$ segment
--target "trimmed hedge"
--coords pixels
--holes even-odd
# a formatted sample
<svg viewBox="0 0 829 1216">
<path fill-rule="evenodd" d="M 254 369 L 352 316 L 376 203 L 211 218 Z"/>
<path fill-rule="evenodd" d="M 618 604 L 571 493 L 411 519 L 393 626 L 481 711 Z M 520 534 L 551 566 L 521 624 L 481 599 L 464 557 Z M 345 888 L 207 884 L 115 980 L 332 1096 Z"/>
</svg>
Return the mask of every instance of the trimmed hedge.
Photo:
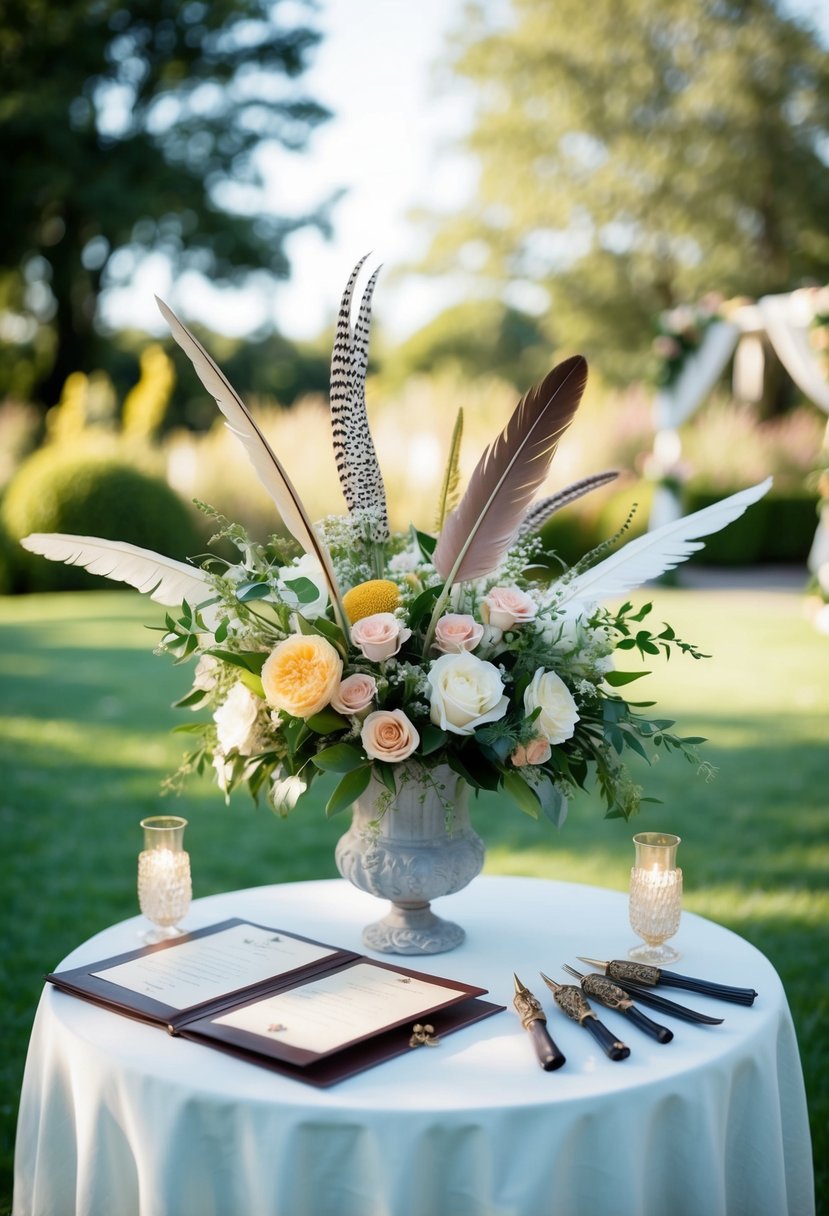
<svg viewBox="0 0 829 1216">
<path fill-rule="evenodd" d="M 0 511 L 0 525 L 14 542 L 33 532 L 58 532 L 124 541 L 181 560 L 202 550 L 204 543 L 193 512 L 164 480 L 136 468 L 124 456 L 69 452 L 47 445 L 23 463 L 8 486 Z M 8 589 L 20 592 L 112 588 L 111 581 L 91 576 L 81 569 L 50 561 L 17 547 Z"/>
<path fill-rule="evenodd" d="M 701 565 L 742 566 L 767 563 L 806 563 L 818 523 L 818 497 L 802 493 L 772 493 L 751 506 L 744 515 L 722 531 L 706 538 L 704 549 L 692 556 L 691 561 Z M 684 499 L 684 513 L 688 514 L 706 507 L 728 496 L 731 490 L 713 492 L 687 487 Z"/>
</svg>

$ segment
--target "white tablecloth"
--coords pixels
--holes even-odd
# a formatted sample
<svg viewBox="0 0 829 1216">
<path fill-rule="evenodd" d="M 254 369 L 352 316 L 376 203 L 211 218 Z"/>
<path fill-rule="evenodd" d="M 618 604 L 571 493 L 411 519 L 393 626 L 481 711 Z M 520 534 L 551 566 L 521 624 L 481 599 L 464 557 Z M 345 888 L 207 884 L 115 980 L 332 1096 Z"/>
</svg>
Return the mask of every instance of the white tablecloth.
<svg viewBox="0 0 829 1216">
<path fill-rule="evenodd" d="M 686 912 L 674 944 L 684 952 L 678 970 L 758 989 L 756 1005 L 748 1009 L 673 990 L 664 993 L 726 1020 L 720 1027 L 698 1027 L 653 1013 L 676 1031 L 672 1043 L 660 1046 L 609 1009 L 598 1013 L 633 1049 L 626 1062 L 608 1061 L 587 1033 L 557 1011 L 537 972 L 565 980 L 561 965 L 577 956 L 624 957 L 631 943 L 626 895 L 573 884 L 484 876 L 456 895 L 436 902 L 436 911 L 465 925 L 468 941 L 451 953 L 399 962 L 485 987 L 507 1011 L 326 1090 L 319 1090 L 45 987 L 27 1059 L 18 1128 L 14 1216 L 501 1216 L 809 1216 L 814 1210 L 811 1150 L 801 1069 L 791 1017 L 779 978 L 769 962 L 741 937 Z M 184 927 L 195 928 L 235 915 L 357 950 L 362 926 L 384 912 L 385 905 L 337 880 L 252 889 L 195 901 Z M 514 971 L 541 997 L 567 1064 L 555 1073 L 542 1072 L 511 1004 Z M 133 949 L 142 923 L 137 917 L 97 935 L 64 960 L 65 968 Z"/>
</svg>

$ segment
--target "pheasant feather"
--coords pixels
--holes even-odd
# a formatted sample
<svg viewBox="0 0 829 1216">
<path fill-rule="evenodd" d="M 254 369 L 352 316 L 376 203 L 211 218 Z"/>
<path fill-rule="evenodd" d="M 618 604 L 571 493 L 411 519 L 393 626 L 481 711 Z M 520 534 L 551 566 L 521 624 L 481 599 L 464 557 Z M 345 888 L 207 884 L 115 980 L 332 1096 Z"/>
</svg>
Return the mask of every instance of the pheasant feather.
<svg viewBox="0 0 829 1216">
<path fill-rule="evenodd" d="M 597 564 L 567 581 L 566 576 L 559 584 L 561 592 L 557 600 L 561 603 L 587 600 L 593 602 L 624 594 L 674 568 L 704 546 L 700 538 L 716 533 L 741 516 L 747 508 L 766 494 L 772 483 L 770 476 L 764 481 L 728 497 L 708 507 L 665 525 L 633 540 Z"/>
<path fill-rule="evenodd" d="M 348 627 L 335 574 L 328 551 L 317 534 L 296 490 L 251 413 L 208 353 L 165 303 L 157 298 L 159 308 L 170 326 L 173 337 L 189 358 L 202 384 L 214 398 L 230 430 L 241 442 L 260 481 L 273 500 L 286 527 L 305 552 L 316 558 L 323 572 L 336 620 L 347 637 Z"/>
<path fill-rule="evenodd" d="M 380 267 L 376 269 L 366 285 L 353 329 L 351 323 L 351 308 L 354 286 L 365 257 L 357 263 L 348 280 L 339 310 L 331 362 L 330 403 L 335 461 L 346 503 L 350 512 L 368 511 L 376 515 L 371 534 L 372 541 L 383 542 L 390 536 L 384 483 L 368 424 L 365 393 L 372 298 Z"/>
<path fill-rule="evenodd" d="M 211 597 L 211 588 L 203 572 L 196 568 L 131 544 L 93 537 L 53 533 L 32 533 L 19 542 L 27 550 L 52 560 L 86 569 L 90 574 L 103 576 L 129 585 L 141 592 L 149 594 L 152 600 L 165 606 L 177 606 L 186 600 L 193 608 Z"/>
<path fill-rule="evenodd" d="M 447 584 L 483 577 L 497 567 L 513 540 L 529 503 L 545 478 L 560 437 L 574 416 L 586 383 L 588 365 L 582 356 L 574 356 L 560 364 L 522 398 L 503 432 L 483 454 L 474 471 L 461 502 L 448 518 L 439 536 L 433 557 L 434 566 Z"/>
<path fill-rule="evenodd" d="M 595 489 L 608 484 L 619 476 L 618 471 L 608 471 L 603 473 L 588 476 L 575 482 L 553 495 L 545 498 L 530 507 L 520 525 L 517 534 L 517 539 L 522 539 L 529 535 L 538 532 L 554 513 Z"/>
</svg>

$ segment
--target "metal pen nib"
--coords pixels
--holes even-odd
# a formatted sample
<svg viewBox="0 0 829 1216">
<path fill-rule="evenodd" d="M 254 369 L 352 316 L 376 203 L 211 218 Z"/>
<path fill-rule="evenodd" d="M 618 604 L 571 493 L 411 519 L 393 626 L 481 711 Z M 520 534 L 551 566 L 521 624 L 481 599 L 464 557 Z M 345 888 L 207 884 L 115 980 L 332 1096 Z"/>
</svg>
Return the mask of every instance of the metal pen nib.
<svg viewBox="0 0 829 1216">
<path fill-rule="evenodd" d="M 636 1007 L 631 996 L 606 976 L 593 973 L 584 975 L 565 963 L 562 968 L 579 981 L 582 989 L 587 995 L 593 997 L 605 1006 L 624 1014 L 631 1022 L 660 1043 L 670 1042 L 673 1038 L 673 1032 L 668 1028 L 655 1022 Z"/>
<path fill-rule="evenodd" d="M 539 1001 L 514 973 L 515 994 L 513 1004 L 521 1019 L 522 1025 L 530 1035 L 541 1067 L 546 1071 L 556 1070 L 565 1063 L 565 1057 L 549 1034 L 546 1025 L 546 1017 Z"/>
<path fill-rule="evenodd" d="M 627 1058 L 630 1054 L 630 1048 L 618 1039 L 598 1018 L 590 1006 L 580 987 L 558 983 L 541 972 L 541 977 L 553 994 L 555 1001 L 563 1012 L 589 1032 L 609 1058 L 616 1061 Z"/>
<path fill-rule="evenodd" d="M 627 982 L 642 986 L 670 986 L 698 992 L 714 998 L 745 1005 L 752 1005 L 758 994 L 753 988 L 742 988 L 681 974 L 667 969 L 626 960 L 599 960 L 577 956 L 583 962 L 598 969 L 618 983 Z"/>
</svg>

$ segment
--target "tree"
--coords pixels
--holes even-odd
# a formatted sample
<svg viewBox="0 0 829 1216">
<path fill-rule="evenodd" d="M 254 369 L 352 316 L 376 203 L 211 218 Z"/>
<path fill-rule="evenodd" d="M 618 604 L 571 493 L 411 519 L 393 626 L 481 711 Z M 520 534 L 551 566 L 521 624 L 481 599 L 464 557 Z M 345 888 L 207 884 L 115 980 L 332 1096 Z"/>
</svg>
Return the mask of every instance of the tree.
<svg viewBox="0 0 829 1216">
<path fill-rule="evenodd" d="M 300 151 L 328 111 L 298 92 L 294 83 L 320 35 L 305 26 L 280 22 L 281 0 L 60 0 L 0 0 L 0 250 L 0 341 L 11 338 L 18 364 L 14 386 L 29 389 L 46 404 L 54 403 L 69 372 L 91 370 L 95 362 L 95 321 L 102 289 L 129 280 L 141 255 L 161 251 L 179 269 L 196 269 L 218 282 L 239 282 L 254 271 L 287 277 L 286 237 L 309 222 L 326 228 L 324 209 L 311 216 L 281 217 L 264 194 L 262 152 L 269 144 Z M 21 378 L 19 362 L 28 349 L 28 364 Z"/>
<path fill-rule="evenodd" d="M 454 69 L 473 86 L 477 113 L 466 146 L 480 161 L 480 179 L 474 215 L 453 217 L 439 225 L 429 256 L 431 270 L 467 265 L 497 281 L 524 281 L 546 288 L 557 343 L 583 352 L 614 379 L 641 374 L 658 312 L 711 292 L 755 296 L 829 278 L 829 57 L 815 34 L 788 14 L 778 0 L 512 0 L 510 19 L 497 26 L 486 4 L 473 9 L 455 40 Z"/>
</svg>

